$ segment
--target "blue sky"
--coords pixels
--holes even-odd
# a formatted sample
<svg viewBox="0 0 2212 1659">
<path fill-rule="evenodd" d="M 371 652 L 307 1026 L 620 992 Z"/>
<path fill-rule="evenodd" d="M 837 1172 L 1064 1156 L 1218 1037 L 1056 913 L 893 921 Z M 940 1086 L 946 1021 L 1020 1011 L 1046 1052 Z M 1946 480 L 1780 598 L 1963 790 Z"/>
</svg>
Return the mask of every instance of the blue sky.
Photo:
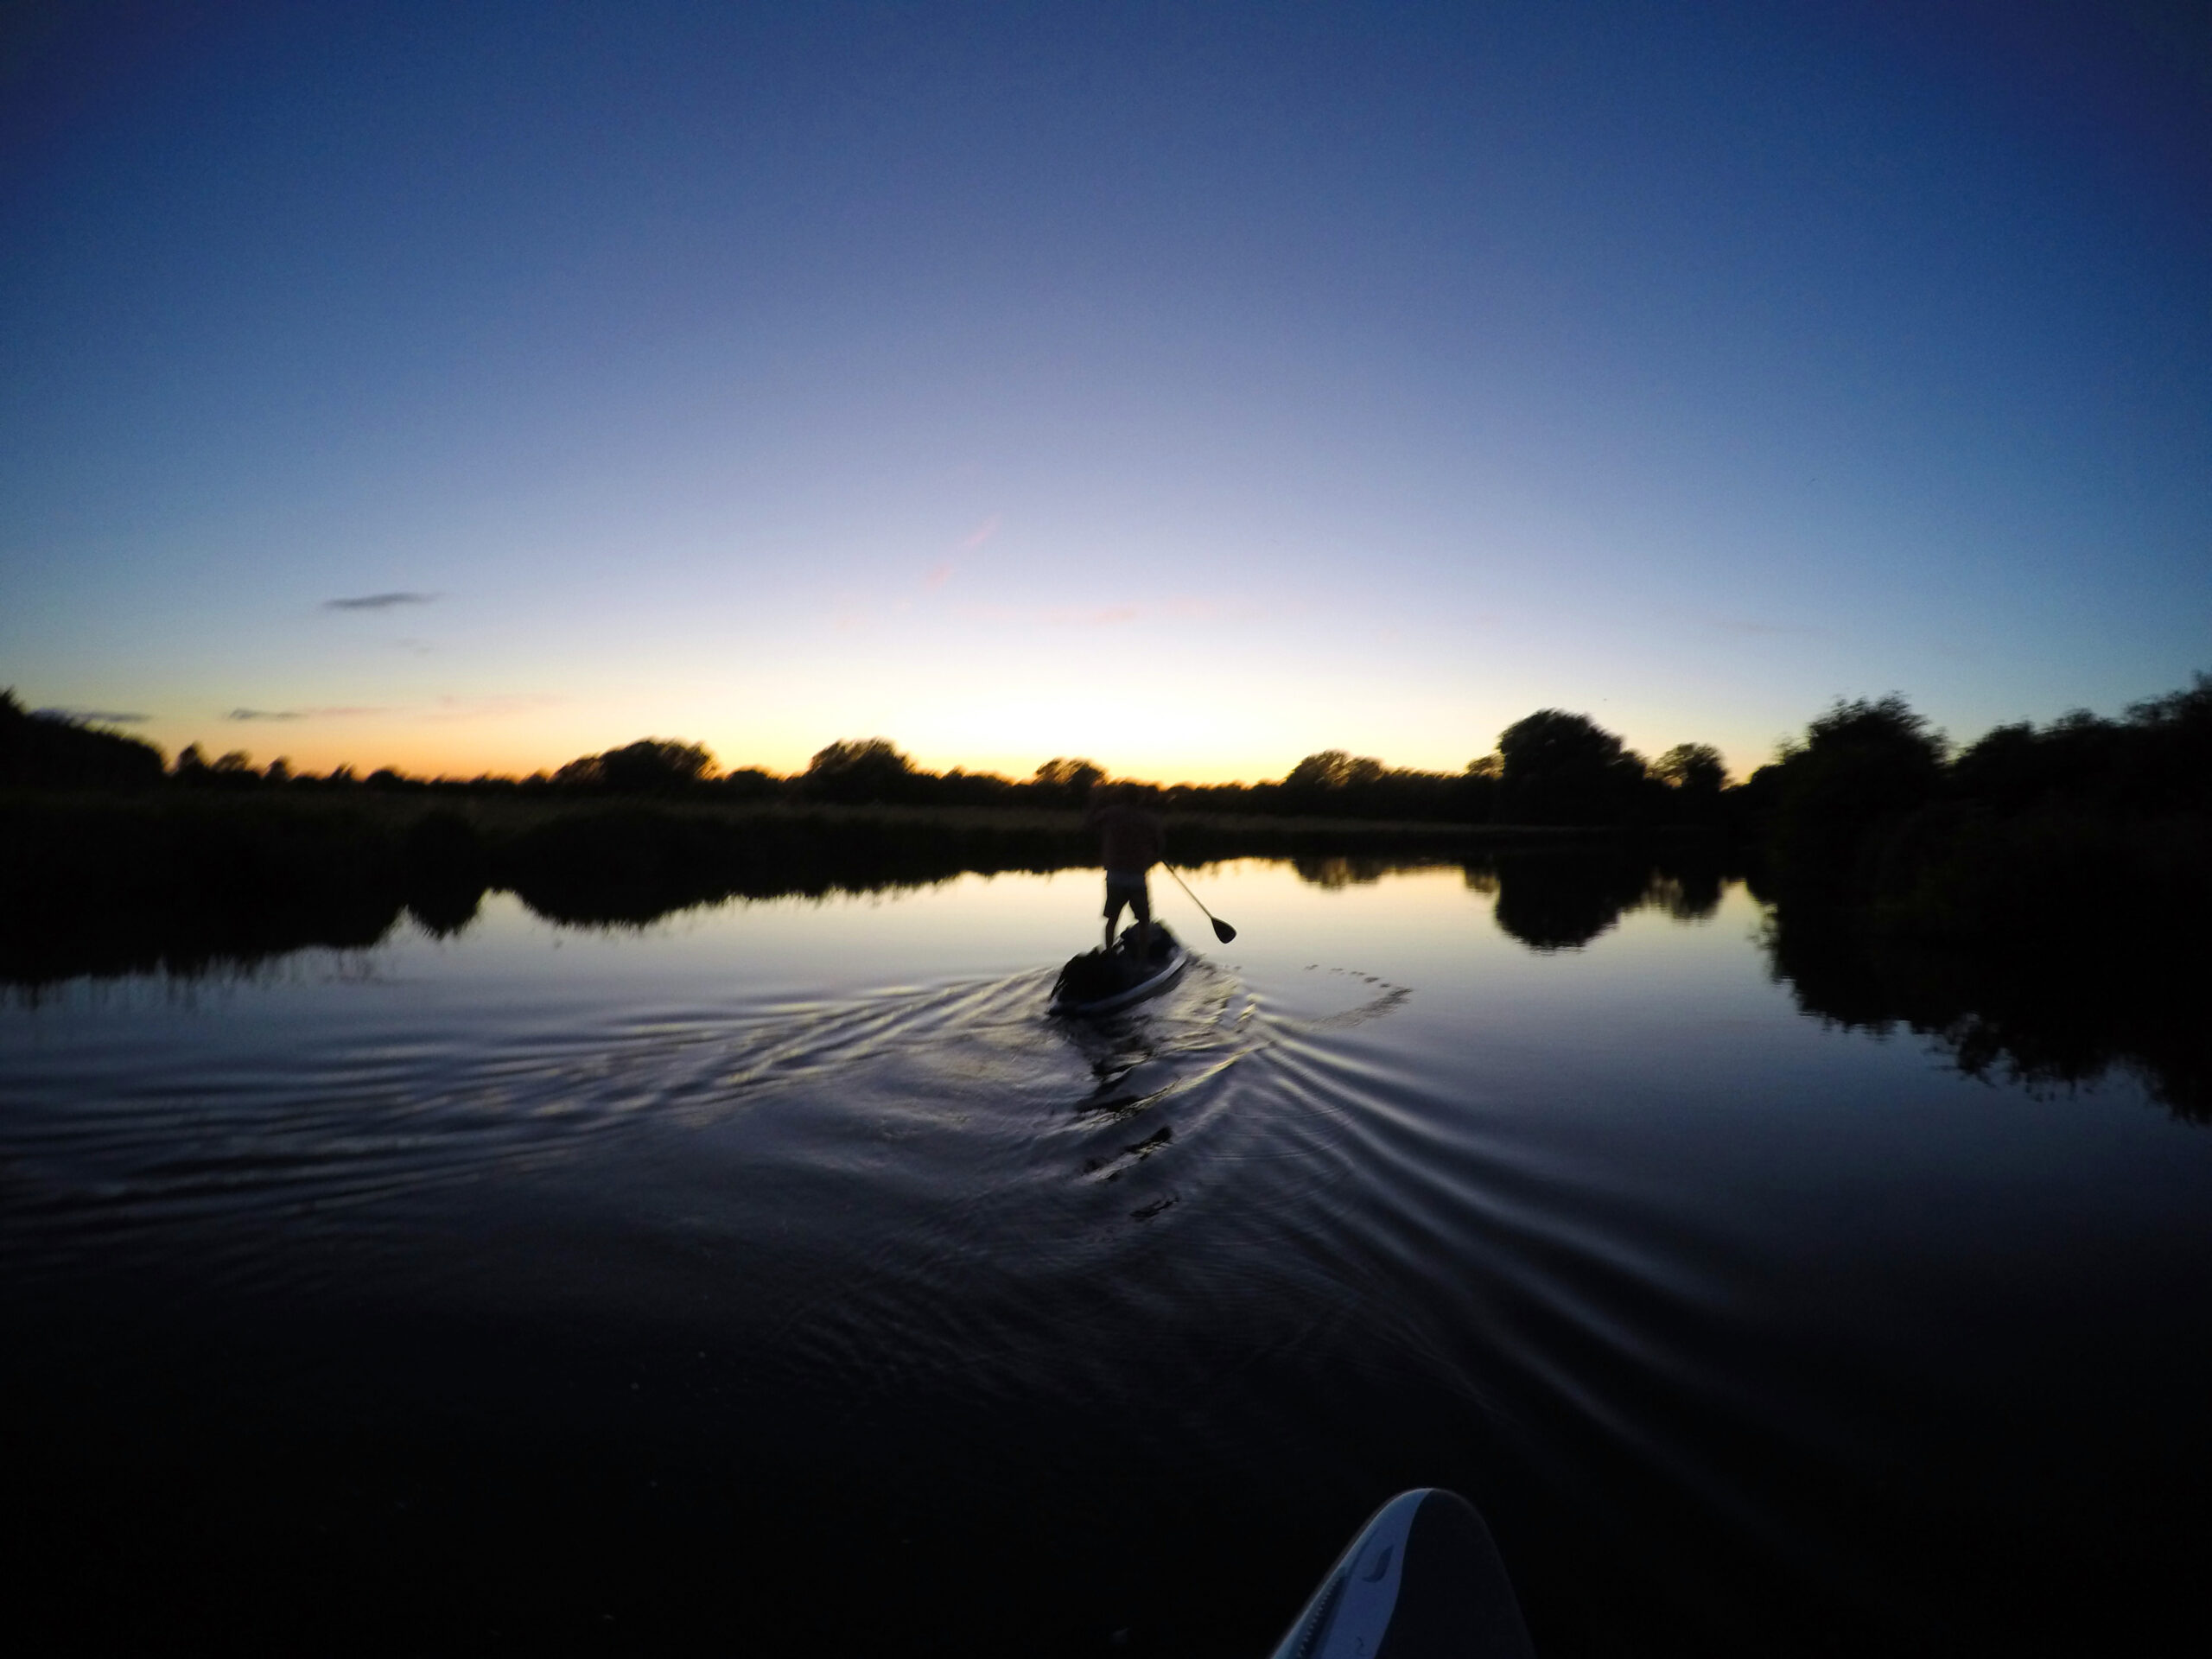
<svg viewBox="0 0 2212 1659">
<path fill-rule="evenodd" d="M 832 738 L 887 734 L 925 764 L 1010 770 L 1074 753 L 1141 777 L 1269 777 L 1322 747 L 1455 769 L 1537 706 L 1586 710 L 1647 751 L 1705 740 L 1745 769 L 1834 697 L 1901 690 L 1955 735 L 2170 690 L 2212 663 L 2212 48 L 2182 6 L 2043 7 L 2039 5 L 893 6 L 533 5 L 65 9 L 7 41 L 0 93 L 0 677 L 32 705 L 133 715 L 157 742 L 429 772 L 528 771 L 651 733 L 706 741 L 725 762 L 791 769 Z"/>
</svg>

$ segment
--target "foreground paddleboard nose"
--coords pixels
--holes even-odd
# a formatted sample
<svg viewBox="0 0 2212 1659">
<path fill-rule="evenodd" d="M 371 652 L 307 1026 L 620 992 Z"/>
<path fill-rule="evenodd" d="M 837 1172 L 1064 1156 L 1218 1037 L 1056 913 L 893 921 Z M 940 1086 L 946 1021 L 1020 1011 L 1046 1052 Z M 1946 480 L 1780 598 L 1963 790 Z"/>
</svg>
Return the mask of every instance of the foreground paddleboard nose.
<svg viewBox="0 0 2212 1659">
<path fill-rule="evenodd" d="M 1274 1651 L 1273 1659 L 1533 1659 L 1533 1651 L 1504 1564 L 1482 1518 L 1471 1504 L 1454 1492 L 1433 1488 L 1407 1491 L 1388 1503 L 1370 1519 L 1331 1570 Z"/>
</svg>

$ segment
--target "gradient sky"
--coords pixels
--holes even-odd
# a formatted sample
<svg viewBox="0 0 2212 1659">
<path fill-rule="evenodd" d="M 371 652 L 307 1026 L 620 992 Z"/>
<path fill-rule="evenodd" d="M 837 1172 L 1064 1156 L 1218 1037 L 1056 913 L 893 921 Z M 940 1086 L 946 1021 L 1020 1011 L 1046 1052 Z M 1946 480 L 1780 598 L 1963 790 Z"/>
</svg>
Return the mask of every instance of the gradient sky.
<svg viewBox="0 0 2212 1659">
<path fill-rule="evenodd" d="M 830 739 L 887 734 L 925 764 L 1027 771 L 1058 753 L 1154 778 L 1274 776 L 1323 747 L 1454 770 L 1540 705 L 1587 711 L 1647 752 L 1705 740 L 1746 769 L 1834 697 L 1901 691 L 1955 735 L 2169 691 L 2212 664 L 2212 47 L 2201 6 L 1726 4 L 752 6 L 524 3 L 30 8 L 0 44 L 0 671 L 28 704 L 130 716 L 156 742 L 429 772 L 530 771 L 650 734 L 706 741 L 724 762 L 793 769 Z"/>
</svg>

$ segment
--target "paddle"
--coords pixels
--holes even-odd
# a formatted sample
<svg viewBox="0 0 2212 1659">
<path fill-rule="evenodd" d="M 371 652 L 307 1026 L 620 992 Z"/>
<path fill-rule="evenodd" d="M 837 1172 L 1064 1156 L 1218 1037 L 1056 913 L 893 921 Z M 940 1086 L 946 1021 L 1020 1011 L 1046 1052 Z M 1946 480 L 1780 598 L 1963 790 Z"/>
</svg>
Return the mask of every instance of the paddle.
<svg viewBox="0 0 2212 1659">
<path fill-rule="evenodd" d="M 1230 925 L 1214 916 L 1171 867 L 1163 863 L 1160 868 L 1165 869 L 1208 918 L 1218 940 L 1224 944 L 1233 942 L 1236 936 L 1236 931 Z"/>
</svg>

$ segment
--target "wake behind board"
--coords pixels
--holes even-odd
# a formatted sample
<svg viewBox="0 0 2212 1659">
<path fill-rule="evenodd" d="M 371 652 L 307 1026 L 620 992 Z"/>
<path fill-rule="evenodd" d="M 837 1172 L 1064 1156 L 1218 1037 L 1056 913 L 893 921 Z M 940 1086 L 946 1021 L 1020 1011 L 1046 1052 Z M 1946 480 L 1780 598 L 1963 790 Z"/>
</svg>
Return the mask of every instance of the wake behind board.
<svg viewBox="0 0 2212 1659">
<path fill-rule="evenodd" d="M 1504 1566 L 1482 1517 L 1466 1500 L 1443 1489 L 1420 1489 L 1395 1497 L 1372 1517 L 1332 1569 L 1274 1653 L 1273 1659 L 1533 1659 L 1533 1650 Z"/>
<path fill-rule="evenodd" d="M 1133 925 L 1110 950 L 1095 950 L 1069 959 L 1057 979 L 1048 1013 L 1085 1017 L 1111 1014 L 1134 1005 L 1163 991 L 1177 979 L 1192 959 L 1189 952 L 1162 924 L 1154 923 L 1151 951 L 1141 954 L 1135 944 L 1136 929 Z"/>
</svg>

